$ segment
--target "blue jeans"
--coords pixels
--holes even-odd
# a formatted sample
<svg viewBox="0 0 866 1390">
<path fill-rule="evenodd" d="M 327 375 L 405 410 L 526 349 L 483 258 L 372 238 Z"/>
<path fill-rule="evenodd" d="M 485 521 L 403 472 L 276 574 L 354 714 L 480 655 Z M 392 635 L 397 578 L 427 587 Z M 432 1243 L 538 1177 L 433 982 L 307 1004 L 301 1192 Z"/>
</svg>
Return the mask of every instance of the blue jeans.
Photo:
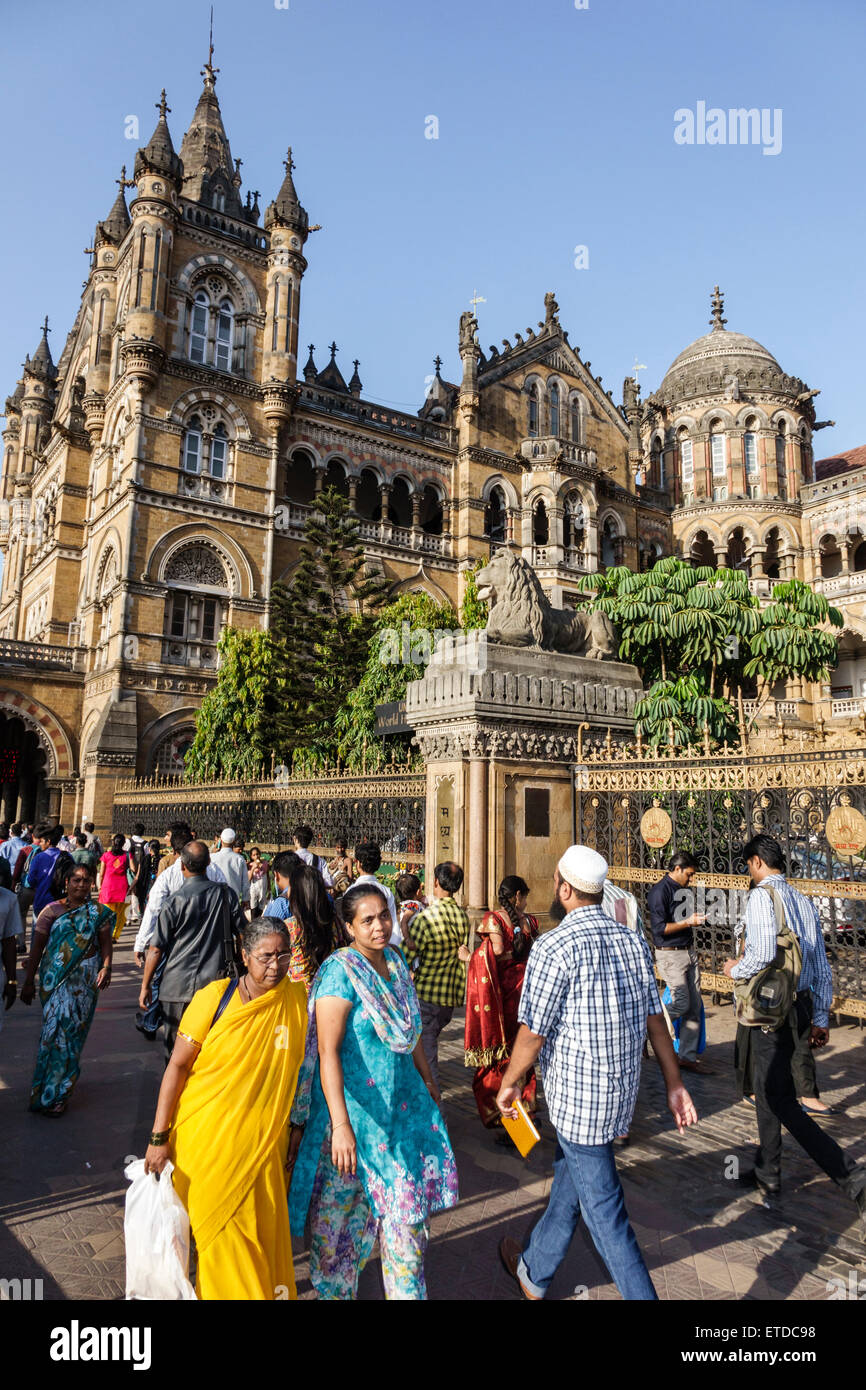
<svg viewBox="0 0 866 1390">
<path fill-rule="evenodd" d="M 159 1001 L 159 988 L 166 965 L 167 956 L 164 952 L 157 966 L 151 982 L 151 1001 L 147 1009 L 137 1016 L 137 1020 L 146 1031 L 156 1033 L 162 1021 L 162 1013 Z"/>
<path fill-rule="evenodd" d="M 547 1208 L 534 1228 L 518 1265 L 518 1278 L 532 1294 L 543 1297 L 559 1265 L 565 1257 L 582 1214 L 593 1242 L 624 1300 L 657 1300 L 657 1296 L 627 1216 L 622 1188 L 615 1163 L 612 1142 L 600 1145 L 585 1145 L 568 1142 L 557 1134 L 557 1147 L 554 1159 L 554 1177 Z"/>
</svg>

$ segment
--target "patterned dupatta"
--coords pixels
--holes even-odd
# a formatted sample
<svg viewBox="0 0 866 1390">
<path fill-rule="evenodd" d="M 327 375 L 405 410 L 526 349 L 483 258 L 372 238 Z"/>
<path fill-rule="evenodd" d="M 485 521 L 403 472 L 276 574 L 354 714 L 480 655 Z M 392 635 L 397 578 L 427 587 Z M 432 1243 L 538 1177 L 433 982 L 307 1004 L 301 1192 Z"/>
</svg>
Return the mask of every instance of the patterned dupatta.
<svg viewBox="0 0 866 1390">
<path fill-rule="evenodd" d="M 63 914 L 53 922 L 40 967 L 40 997 L 43 1005 L 79 964 L 97 937 L 102 927 L 114 922 L 114 913 L 106 907 L 87 902 Z"/>
<path fill-rule="evenodd" d="M 390 988 L 367 959 L 351 946 L 337 952 L 339 960 L 356 991 L 380 1040 L 392 1051 L 399 1053 L 413 1053 L 421 1034 L 420 1009 L 414 987 L 402 957 L 394 948 L 385 947 L 385 956 L 390 975 Z M 309 1112 L 312 1083 L 318 1058 L 318 1047 L 315 1009 L 320 976 L 316 976 L 311 988 L 308 1001 L 308 1020 L 305 1053 L 299 1076 L 292 1112 L 292 1123 L 305 1123 Z"/>
</svg>

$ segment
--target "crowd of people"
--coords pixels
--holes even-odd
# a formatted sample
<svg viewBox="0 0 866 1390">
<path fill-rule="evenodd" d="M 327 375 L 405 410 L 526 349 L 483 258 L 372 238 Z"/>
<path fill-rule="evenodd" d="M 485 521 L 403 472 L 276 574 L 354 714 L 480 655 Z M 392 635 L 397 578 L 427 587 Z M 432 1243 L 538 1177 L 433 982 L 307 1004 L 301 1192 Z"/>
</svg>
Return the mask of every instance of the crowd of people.
<svg viewBox="0 0 866 1390">
<path fill-rule="evenodd" d="M 171 1161 L 172 1181 L 191 1218 L 199 1298 L 268 1300 L 296 1296 L 291 1241 L 309 1229 L 310 1279 L 320 1299 L 354 1299 L 360 1273 L 377 1241 L 387 1299 L 426 1298 L 424 1267 L 432 1215 L 458 1202 L 457 1166 L 443 1110 L 438 1060 L 441 1034 L 465 1002 L 464 1054 L 481 1123 L 510 1145 L 503 1121 L 538 1115 L 538 1069 L 555 1138 L 554 1178 L 546 1210 L 522 1246 L 507 1237 L 499 1246 L 502 1263 L 526 1300 L 543 1298 L 582 1218 L 622 1297 L 654 1300 L 656 1293 L 627 1215 L 614 1150 L 628 1139 L 647 1042 L 662 1071 L 669 1109 L 680 1131 L 696 1123 L 698 1114 L 680 1073 L 712 1074 L 700 1057 L 704 1028 L 695 933 L 704 918 L 679 910 L 697 865 L 681 851 L 648 895 L 649 933 L 635 897 L 611 881 L 604 858 L 589 846 L 570 847 L 553 870 L 552 929 L 541 932 L 525 879 L 509 874 L 474 931 L 459 901 L 464 871 L 452 861 L 437 864 L 427 897 L 418 874 L 406 871 L 384 883 L 380 845 L 339 840 L 330 858 L 314 853 L 311 826 L 294 827 L 291 848 L 268 855 L 227 827 L 209 844 L 185 822 L 173 822 L 160 843 L 138 823 L 103 847 L 90 824 L 68 838 L 60 825 L 0 826 L 0 865 L 8 865 L 8 886 L 0 885 L 0 933 L 6 1009 L 15 1001 L 18 952 L 24 956 L 20 1002 L 33 1003 L 38 970 L 42 1025 L 30 1099 L 31 1111 L 56 1118 L 67 1110 L 100 991 L 111 983 L 112 957 L 125 921 L 135 921 L 134 959 L 141 972 L 136 1028 L 149 1043 L 163 1035 L 165 1066 L 145 1158 L 146 1169 L 159 1175 Z M 866 1175 L 816 1123 L 796 1094 L 817 1095 L 813 1052 L 826 1042 L 832 985 L 816 909 L 785 880 L 782 853 L 770 836 L 758 835 L 743 849 L 753 887 L 742 924 L 742 951 L 724 970 L 747 991 L 771 969 L 785 928 L 797 939 L 796 977 L 777 1021 L 737 1028 L 736 1063 L 740 1093 L 756 1109 L 759 1141 L 754 1166 L 741 1180 L 766 1207 L 780 1199 L 782 1124 L 866 1216 Z"/>
</svg>

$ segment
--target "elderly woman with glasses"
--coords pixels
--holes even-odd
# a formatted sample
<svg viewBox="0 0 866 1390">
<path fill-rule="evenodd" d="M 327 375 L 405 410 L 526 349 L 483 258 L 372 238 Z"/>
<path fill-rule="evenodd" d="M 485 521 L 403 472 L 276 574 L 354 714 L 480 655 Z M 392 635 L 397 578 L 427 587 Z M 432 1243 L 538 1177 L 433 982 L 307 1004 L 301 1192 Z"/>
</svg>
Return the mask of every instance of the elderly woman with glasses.
<svg viewBox="0 0 866 1390">
<path fill-rule="evenodd" d="M 197 1294 L 202 1300 L 270 1300 L 296 1297 L 287 1206 L 289 1117 L 304 1049 L 306 1025 L 306 989 L 287 977 L 293 950 L 284 923 L 264 916 L 250 923 L 243 935 L 243 959 L 247 972 L 238 980 L 213 982 L 197 992 L 184 1013 L 160 1089 L 153 1129 L 145 1158 L 146 1171 L 161 1173 L 169 1158 L 174 1166 L 173 1183 L 187 1210 L 198 1253 Z"/>
</svg>

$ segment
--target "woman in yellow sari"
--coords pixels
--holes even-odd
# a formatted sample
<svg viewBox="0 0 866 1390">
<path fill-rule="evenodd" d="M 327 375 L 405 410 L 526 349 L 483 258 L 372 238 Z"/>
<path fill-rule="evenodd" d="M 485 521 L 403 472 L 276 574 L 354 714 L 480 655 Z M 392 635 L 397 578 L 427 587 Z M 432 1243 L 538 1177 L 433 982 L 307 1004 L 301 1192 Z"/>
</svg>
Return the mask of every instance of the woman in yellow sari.
<svg viewBox="0 0 866 1390">
<path fill-rule="evenodd" d="M 265 917 L 250 922 L 243 938 L 243 959 L 248 972 L 237 981 L 217 980 L 197 992 L 183 1014 L 175 1046 L 160 1089 L 153 1130 L 145 1157 L 145 1170 L 160 1173 L 169 1159 L 174 1163 L 173 1185 L 187 1210 L 198 1253 L 197 1294 L 202 1300 L 270 1300 L 296 1297 L 287 1206 L 289 1116 L 304 1048 L 306 1025 L 306 989 L 287 978 L 292 946 L 283 923 Z"/>
</svg>

